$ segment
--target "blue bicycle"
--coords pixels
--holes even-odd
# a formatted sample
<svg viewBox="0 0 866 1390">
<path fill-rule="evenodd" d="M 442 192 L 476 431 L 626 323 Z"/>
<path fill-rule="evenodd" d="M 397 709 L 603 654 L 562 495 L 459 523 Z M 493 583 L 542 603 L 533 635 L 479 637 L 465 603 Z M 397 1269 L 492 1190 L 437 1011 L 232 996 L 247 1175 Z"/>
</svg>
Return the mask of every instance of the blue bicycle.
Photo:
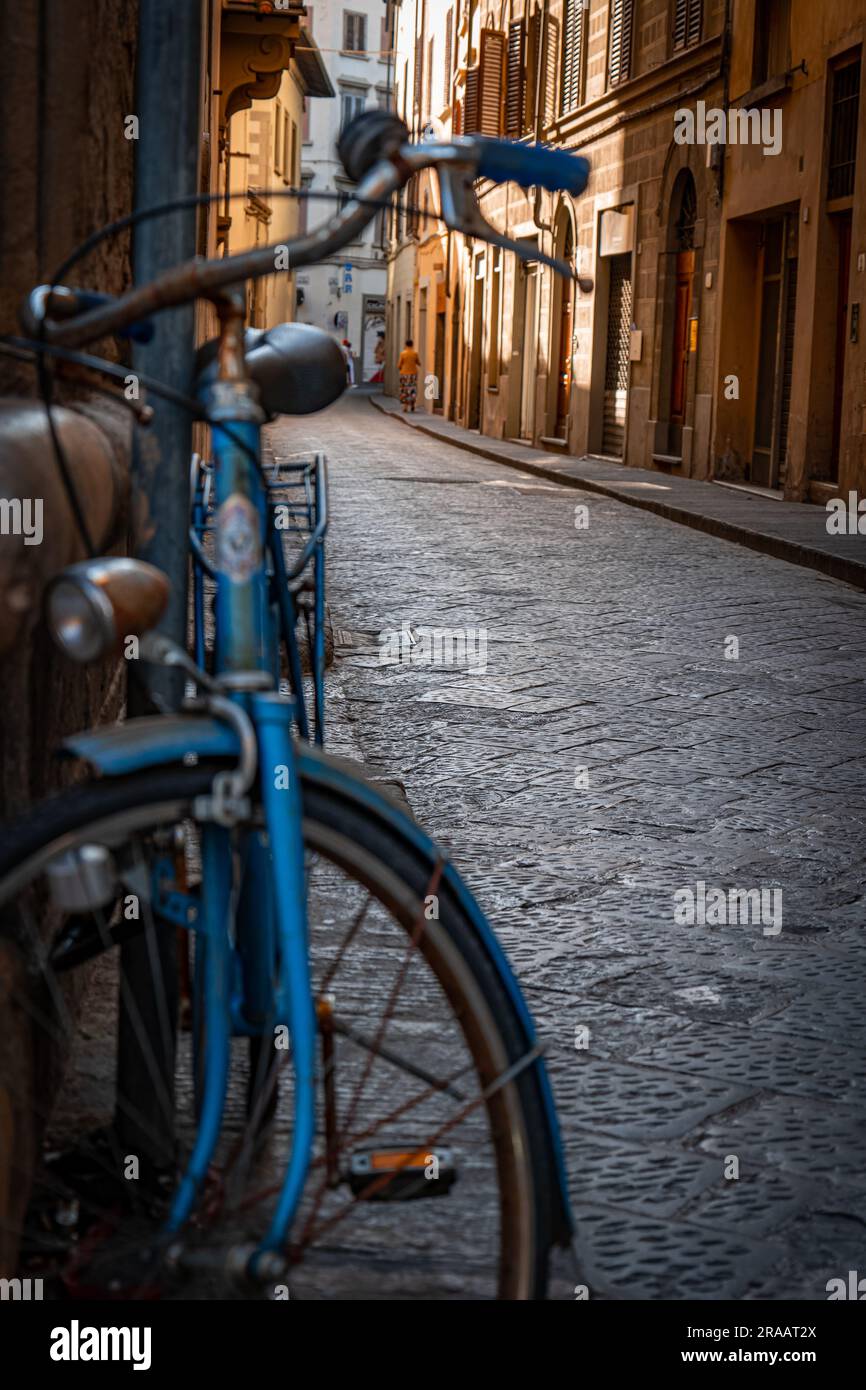
<svg viewBox="0 0 866 1390">
<path fill-rule="evenodd" d="M 97 773 L 6 827 L 0 859 L 1 922 L 30 974 L 16 997 L 52 1056 L 64 1056 L 64 1085 L 55 1099 L 27 1067 L 6 1083 L 21 1122 L 6 1127 L 4 1224 L 19 1233 L 21 1269 L 55 1278 L 68 1296 L 207 1296 L 223 1293 L 302 1297 L 544 1297 L 551 1248 L 571 1243 L 572 1229 L 555 1110 L 531 1016 L 490 925 L 445 854 L 400 806 L 320 748 L 323 732 L 325 472 L 320 457 L 264 466 L 259 435 L 268 415 L 318 410 L 346 386 L 343 355 L 327 335 L 297 324 L 245 339 L 240 283 L 275 270 L 273 247 L 180 268 L 109 303 L 57 286 L 33 293 L 30 314 L 46 350 L 76 349 L 142 321 L 159 308 L 206 296 L 219 314 L 219 340 L 201 353 L 199 387 L 212 437 L 212 463 L 195 462 L 191 492 L 194 635 L 190 653 L 155 632 L 168 584 L 153 567 L 126 558 L 89 561 L 58 574 L 47 598 L 47 623 L 69 657 L 94 661 L 136 639 L 139 657 L 183 669 L 192 691 L 183 710 L 83 732 L 66 746 Z M 111 1090 L 89 1034 L 115 990 L 116 944 L 136 931 L 152 943 L 166 931 L 180 931 L 192 946 L 191 1020 L 179 1046 L 175 1093 L 163 1098 L 176 1123 L 180 1152 L 153 1175 L 102 1138 L 81 1163 L 82 1133 L 96 1126 Z M 378 111 L 358 118 L 339 147 L 357 194 L 330 222 L 290 246 L 293 269 L 320 259 L 348 244 L 412 174 L 430 167 L 439 173 L 442 216 L 449 226 L 539 260 L 539 250 L 503 238 L 481 218 L 472 188 L 479 178 L 580 193 L 588 176 L 586 161 L 549 149 L 471 137 L 413 146 L 401 121 Z M 35 1165 L 14 1136 L 42 1132 L 45 1148 Z M 246 1066 L 232 1054 L 245 1037 Z"/>
</svg>

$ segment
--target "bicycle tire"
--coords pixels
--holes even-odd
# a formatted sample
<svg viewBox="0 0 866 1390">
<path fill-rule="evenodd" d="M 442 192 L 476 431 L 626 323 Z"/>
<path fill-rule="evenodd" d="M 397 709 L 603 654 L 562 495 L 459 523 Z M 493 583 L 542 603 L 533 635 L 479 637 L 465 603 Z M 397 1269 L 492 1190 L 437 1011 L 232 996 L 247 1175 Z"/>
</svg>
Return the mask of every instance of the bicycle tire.
<svg viewBox="0 0 866 1390">
<path fill-rule="evenodd" d="M 549 1252 L 553 1243 L 555 1196 L 552 1188 L 544 1113 L 532 1068 L 526 1068 L 507 1081 L 486 1103 L 499 1181 L 500 1238 L 498 1296 L 507 1299 L 537 1299 L 545 1297 Z M 192 801 L 208 789 L 218 765 L 160 767 L 116 778 L 105 778 L 83 783 L 40 805 L 7 828 L 0 854 L 0 903 L 10 875 L 18 884 L 22 874 L 68 845 L 87 842 L 98 827 L 125 815 L 140 815 L 142 824 L 175 824 L 191 816 Z M 429 862 L 382 817 L 338 791 L 314 770 L 302 770 L 304 835 L 307 847 L 324 856 L 370 892 L 409 933 L 422 908 L 430 874 Z M 425 924 L 420 949 L 449 1000 L 484 1089 L 523 1056 L 526 1041 L 514 1006 L 456 896 L 444 882 L 440 888 L 439 919 Z M 322 769 L 341 761 L 319 754 Z"/>
</svg>

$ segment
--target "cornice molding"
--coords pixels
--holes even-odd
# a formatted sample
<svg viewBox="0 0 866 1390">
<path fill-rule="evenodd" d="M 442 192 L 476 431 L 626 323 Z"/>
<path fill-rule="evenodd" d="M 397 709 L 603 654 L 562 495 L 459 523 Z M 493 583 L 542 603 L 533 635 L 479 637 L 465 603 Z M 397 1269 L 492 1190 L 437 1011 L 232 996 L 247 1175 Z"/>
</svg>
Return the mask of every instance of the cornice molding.
<svg viewBox="0 0 866 1390">
<path fill-rule="evenodd" d="M 280 16 L 266 26 L 251 17 L 227 11 L 223 17 L 220 66 L 220 102 L 219 121 L 222 128 L 236 112 L 251 108 L 253 101 L 272 99 L 279 93 L 283 72 L 290 68 L 300 29 L 298 16 Z"/>
</svg>

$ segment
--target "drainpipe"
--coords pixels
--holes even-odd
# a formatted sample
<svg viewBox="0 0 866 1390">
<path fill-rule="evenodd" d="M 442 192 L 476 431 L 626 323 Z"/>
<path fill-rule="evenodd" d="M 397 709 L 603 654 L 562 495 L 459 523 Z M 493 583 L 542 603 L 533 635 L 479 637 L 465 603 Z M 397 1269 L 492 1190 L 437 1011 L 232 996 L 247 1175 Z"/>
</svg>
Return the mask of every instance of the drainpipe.
<svg viewBox="0 0 866 1390">
<path fill-rule="evenodd" d="M 541 11 L 541 20 L 537 60 L 534 125 L 534 138 L 536 143 L 540 143 L 542 124 L 542 114 L 544 103 L 542 84 L 546 77 L 544 66 L 545 47 L 548 16 L 548 5 L 543 5 Z M 533 220 L 540 231 L 552 232 L 552 223 L 543 223 L 540 217 L 542 188 L 536 184 L 534 195 Z"/>
<path fill-rule="evenodd" d="M 722 323 L 722 317 L 718 314 L 715 329 L 714 356 L 715 381 L 711 401 L 711 412 L 707 466 L 709 480 L 714 477 L 717 452 L 718 411 L 718 370 Z M 723 82 L 723 104 L 727 131 L 730 106 L 730 74 L 732 39 L 732 14 L 733 0 L 726 0 L 721 61 L 721 74 Z M 726 169 L 727 144 L 719 145 L 720 157 L 717 180 L 719 203 L 719 245 L 721 258 L 723 206 Z M 723 268 L 720 260 L 716 293 L 720 291 Z"/>
<path fill-rule="evenodd" d="M 192 0 L 140 0 L 137 50 L 136 103 L 140 135 L 136 148 L 134 209 L 139 210 L 196 192 L 198 183 L 202 6 Z M 135 1019 L 124 1006 L 122 990 L 118 1035 L 118 1066 L 115 1126 L 125 1151 L 165 1165 L 174 1160 L 173 1086 L 177 1003 L 177 946 L 172 929 L 150 930 L 121 947 L 121 979 L 135 997 Z M 137 553 L 166 572 L 171 584 L 171 599 L 161 630 L 185 647 L 187 635 L 189 464 L 192 447 L 192 421 L 184 410 L 162 400 L 145 440 L 137 442 L 133 460 L 133 480 L 138 506 L 146 519 Z M 153 341 L 135 350 L 134 369 L 151 373 L 182 392 L 189 392 L 194 340 L 194 305 L 156 315 Z M 135 284 L 142 284 L 169 267 L 194 256 L 196 249 L 196 208 L 141 223 L 134 231 L 133 267 Z M 183 695 L 183 678 L 161 668 L 132 669 L 127 702 L 130 715 L 143 715 L 153 704 L 177 707 Z"/>
<path fill-rule="evenodd" d="M 732 35 L 732 6 L 733 0 L 726 0 L 725 11 L 721 65 L 723 81 L 723 103 L 725 114 L 725 129 L 728 130 L 728 120 L 730 105 L 730 66 Z M 727 145 L 723 144 L 720 148 L 720 161 L 718 175 L 718 189 L 720 208 L 723 200 L 726 168 L 726 157 Z"/>
</svg>

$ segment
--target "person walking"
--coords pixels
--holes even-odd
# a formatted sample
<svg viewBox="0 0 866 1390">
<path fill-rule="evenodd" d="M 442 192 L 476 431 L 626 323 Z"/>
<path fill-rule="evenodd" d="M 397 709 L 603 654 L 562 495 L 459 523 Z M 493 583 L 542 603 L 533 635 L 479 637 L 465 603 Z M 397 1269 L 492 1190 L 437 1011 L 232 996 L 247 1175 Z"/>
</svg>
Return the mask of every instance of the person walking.
<svg viewBox="0 0 866 1390">
<path fill-rule="evenodd" d="M 347 377 L 347 382 L 349 386 L 354 386 L 355 382 L 354 369 L 354 362 L 351 343 L 348 339 L 342 339 L 341 346 L 346 363 Z"/>
<path fill-rule="evenodd" d="M 420 365 L 420 357 L 414 347 L 412 339 L 407 339 L 398 361 L 398 367 L 400 398 L 403 413 L 414 412 L 416 407 L 417 385 L 417 376 Z"/>
</svg>

